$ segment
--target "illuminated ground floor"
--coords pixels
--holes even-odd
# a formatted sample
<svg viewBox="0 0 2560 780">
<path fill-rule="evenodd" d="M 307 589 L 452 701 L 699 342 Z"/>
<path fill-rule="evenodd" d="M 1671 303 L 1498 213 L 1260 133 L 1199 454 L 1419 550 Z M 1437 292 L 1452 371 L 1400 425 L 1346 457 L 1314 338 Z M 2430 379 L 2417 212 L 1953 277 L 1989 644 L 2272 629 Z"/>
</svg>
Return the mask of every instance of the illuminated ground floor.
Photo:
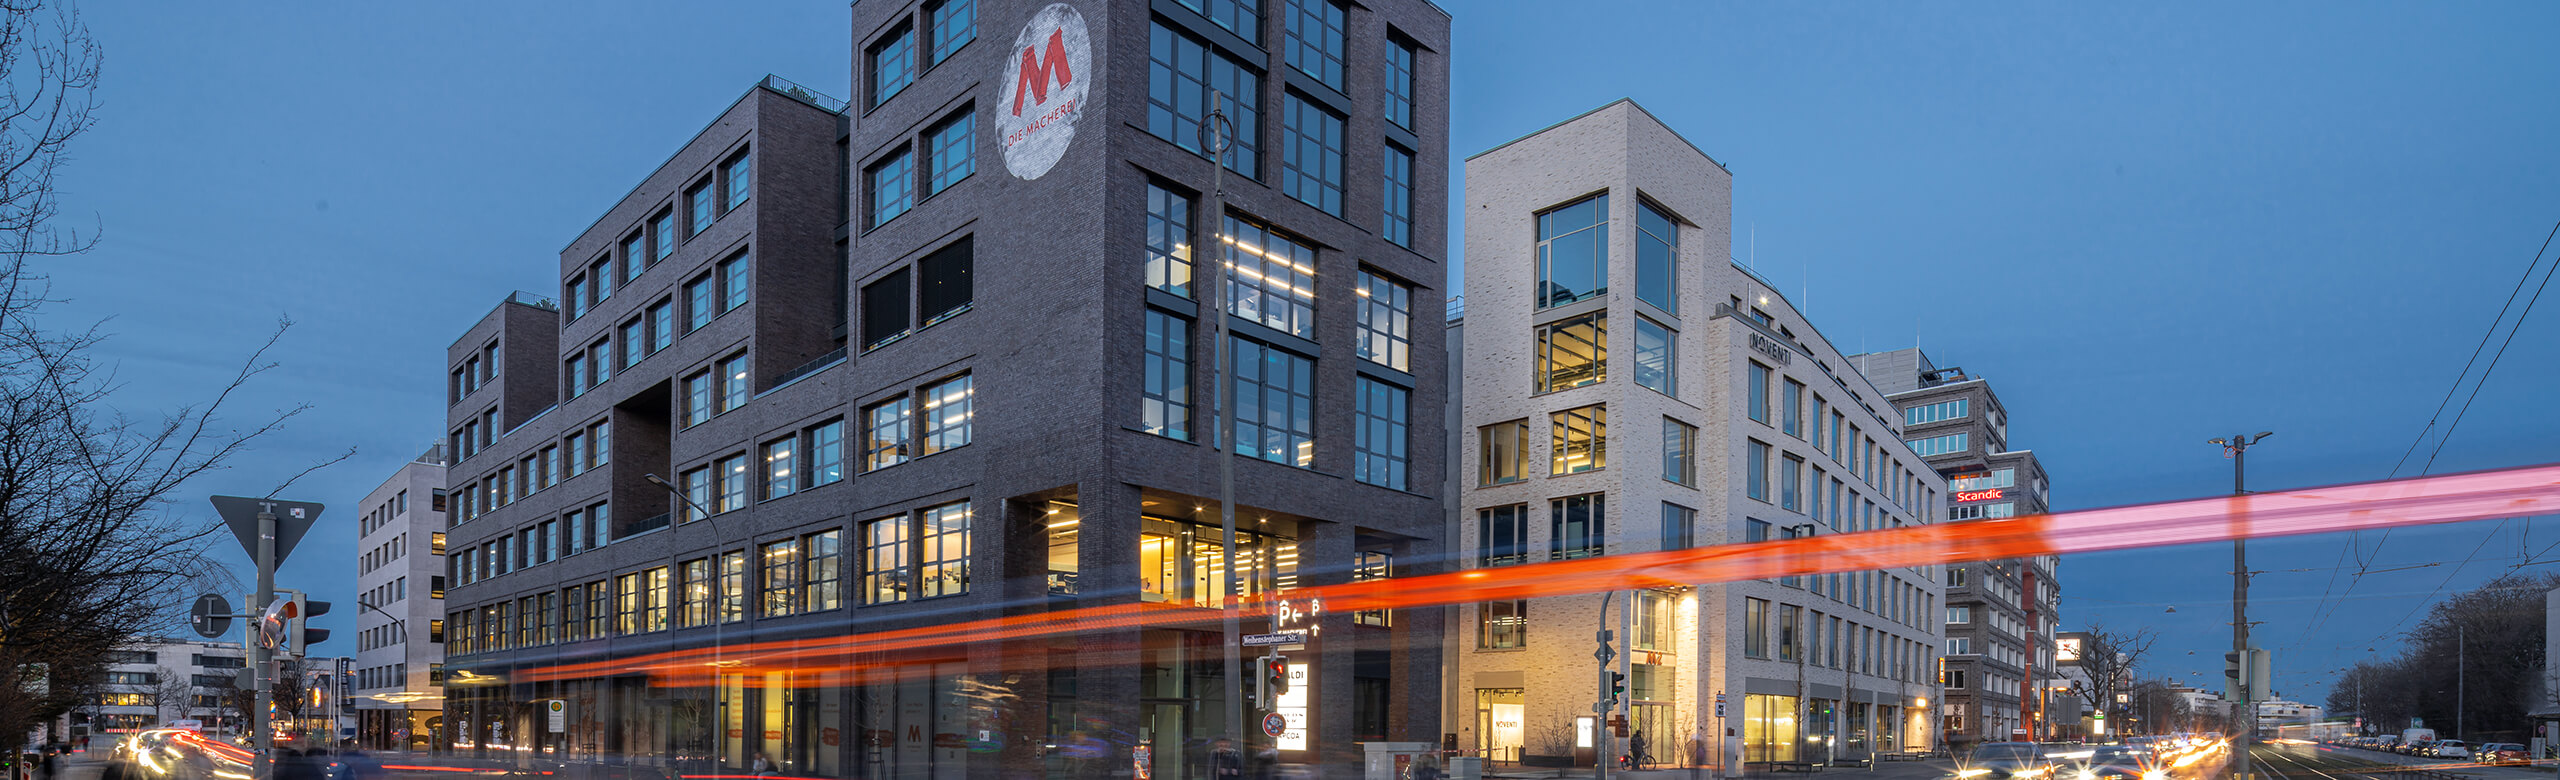
<svg viewBox="0 0 2560 780">
<path fill-rule="evenodd" d="M 357 744 L 364 749 L 421 752 L 431 752 L 446 744 L 444 712 L 433 709 L 384 709 L 356 709 Z"/>
</svg>

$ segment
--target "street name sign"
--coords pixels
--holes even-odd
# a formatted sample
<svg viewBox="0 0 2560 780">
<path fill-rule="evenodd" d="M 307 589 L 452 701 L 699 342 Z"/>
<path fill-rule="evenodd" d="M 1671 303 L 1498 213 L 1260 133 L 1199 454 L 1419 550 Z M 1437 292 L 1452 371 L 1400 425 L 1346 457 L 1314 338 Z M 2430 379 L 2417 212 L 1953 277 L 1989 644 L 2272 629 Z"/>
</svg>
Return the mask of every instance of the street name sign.
<svg viewBox="0 0 2560 780">
<path fill-rule="evenodd" d="M 1283 632 L 1285 633 L 1251 634 L 1242 637 L 1240 645 L 1248 647 L 1303 645 L 1307 640 L 1307 634 L 1303 632 Z"/>
</svg>

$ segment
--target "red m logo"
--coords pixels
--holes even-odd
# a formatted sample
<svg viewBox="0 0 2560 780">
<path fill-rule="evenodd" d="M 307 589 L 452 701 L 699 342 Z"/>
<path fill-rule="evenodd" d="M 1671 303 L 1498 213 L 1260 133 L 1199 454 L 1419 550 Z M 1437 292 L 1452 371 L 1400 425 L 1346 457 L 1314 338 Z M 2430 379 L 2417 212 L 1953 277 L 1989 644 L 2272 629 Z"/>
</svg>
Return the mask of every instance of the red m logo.
<svg viewBox="0 0 2560 780">
<path fill-rule="evenodd" d="M 1036 106 L 1045 101 L 1054 74 L 1056 85 L 1063 87 L 1073 79 L 1063 40 L 1063 29 L 1054 30 L 1046 43 L 1045 60 L 1030 47 L 1023 49 L 1012 112 L 1017 117 L 1021 115 L 1026 94 Z"/>
</svg>

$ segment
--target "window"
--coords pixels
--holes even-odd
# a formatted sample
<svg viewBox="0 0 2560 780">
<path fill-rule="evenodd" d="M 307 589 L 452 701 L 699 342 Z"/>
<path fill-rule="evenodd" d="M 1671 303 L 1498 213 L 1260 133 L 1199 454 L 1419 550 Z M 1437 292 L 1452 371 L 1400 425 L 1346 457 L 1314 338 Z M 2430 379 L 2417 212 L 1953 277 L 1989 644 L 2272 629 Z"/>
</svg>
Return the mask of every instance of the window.
<svg viewBox="0 0 2560 780">
<path fill-rule="evenodd" d="M 867 350 L 887 344 L 907 334 L 909 325 L 909 269 L 898 268 L 862 289 L 863 318 L 863 348 Z"/>
<path fill-rule="evenodd" d="M 1744 654 L 1747 658 L 1768 659 L 1768 614 L 1769 602 L 1763 599 L 1746 598 L 1744 614 Z"/>
<path fill-rule="evenodd" d="M 686 192 L 685 199 L 688 210 L 688 237 L 698 234 L 709 227 L 716 219 L 716 195 L 709 180 L 697 184 Z"/>
<path fill-rule="evenodd" d="M 614 369 L 611 338 L 607 337 L 597 341 L 588 349 L 589 365 L 592 378 L 590 387 L 602 385 L 610 379 Z M 494 439 L 495 426 L 484 426 L 484 446 L 488 439 Z"/>
<path fill-rule="evenodd" d="M 1602 295 L 1607 292 L 1608 196 L 1602 194 L 1540 213 L 1537 218 L 1538 307 L 1544 308 L 1562 305 Z"/>
<path fill-rule="evenodd" d="M 1251 44 L 1259 45 L 1260 9 L 1260 0 L 1178 0 L 1181 5 L 1200 13 L 1218 26 L 1238 34 Z"/>
<path fill-rule="evenodd" d="M 1526 613 L 1528 602 L 1524 600 L 1486 602 L 1479 607 L 1479 649 L 1520 649 L 1526 646 Z"/>
<path fill-rule="evenodd" d="M 1915 406 L 1904 410 L 1903 414 L 1907 425 L 1916 425 L 1947 420 L 1969 417 L 1969 399 L 1960 398 L 1953 400 Z"/>
<path fill-rule="evenodd" d="M 712 467 L 706 466 L 685 471 L 678 476 L 685 500 L 679 503 L 678 522 L 688 522 L 697 519 L 695 507 L 702 507 L 702 511 L 718 512 L 710 507 L 713 473 Z"/>
<path fill-rule="evenodd" d="M 1355 553 L 1352 568 L 1352 582 L 1365 582 L 1389 579 L 1392 571 L 1392 556 L 1385 552 L 1364 550 Z M 1392 614 L 1388 609 L 1356 611 L 1353 616 L 1353 624 L 1358 625 L 1384 628 L 1392 626 L 1391 619 Z"/>
<path fill-rule="evenodd" d="M 1975 491 L 1988 489 L 2013 487 L 2015 483 L 2015 468 L 2003 468 L 1984 473 L 1977 473 L 1962 475 L 1949 479 L 1948 486 L 1951 490 L 1964 491 Z"/>
<path fill-rule="evenodd" d="M 873 604 L 902 602 L 908 599 L 911 558 L 908 542 L 908 517 L 899 516 L 865 522 L 863 526 L 864 559 L 862 563 L 864 603 Z"/>
<path fill-rule="evenodd" d="M 1605 445 L 1606 409 L 1604 404 L 1556 412 L 1551 415 L 1552 429 L 1552 454 L 1551 475 L 1576 474 L 1605 468 Z"/>
<path fill-rule="evenodd" d="M 799 612 L 801 575 L 800 542 L 795 539 L 785 539 L 760 546 L 760 614 L 768 617 L 793 615 Z"/>
<path fill-rule="evenodd" d="M 1605 555 L 1605 493 L 1588 494 L 1551 499 L 1551 561 Z"/>
<path fill-rule="evenodd" d="M 1525 480 L 1529 445 L 1528 422 L 1524 419 L 1480 427 L 1480 483 L 1486 485 L 1505 484 Z"/>
<path fill-rule="evenodd" d="M 750 293 L 750 281 L 749 268 L 752 259 L 747 252 L 743 251 L 720 263 L 718 270 L 721 278 L 723 299 L 721 311 L 732 310 L 746 303 Z"/>
<path fill-rule="evenodd" d="M 1695 485 L 1695 449 L 1698 428 L 1665 416 L 1663 428 L 1664 443 L 1663 478 L 1667 481 L 1683 485 Z"/>
<path fill-rule="evenodd" d="M 1678 311 L 1677 288 L 1677 228 L 1673 220 L 1650 203 L 1640 199 L 1637 220 L 1636 293 L 1638 299 L 1675 315 Z"/>
<path fill-rule="evenodd" d="M 1186 297 L 1190 297 L 1193 272 L 1190 236 L 1191 202 L 1187 196 L 1168 190 L 1151 181 L 1147 184 L 1146 259 L 1147 286 Z"/>
<path fill-rule="evenodd" d="M 1148 121 L 1149 132 L 1180 147 L 1204 155 L 1202 125 L 1213 112 L 1223 112 L 1231 119 L 1220 129 L 1231 128 L 1234 135 L 1225 162 L 1229 169 L 1250 178 L 1259 178 L 1260 73 L 1197 39 L 1157 21 L 1151 28 Z M 1210 106 L 1213 91 L 1223 92 L 1227 99 L 1225 106 Z M 1237 0 L 1183 0 L 1229 6 L 1237 6 Z"/>
<path fill-rule="evenodd" d="M 616 275 L 613 269 L 613 258 L 609 251 L 606 256 L 593 262 L 590 266 L 588 275 L 592 281 L 593 297 L 591 303 L 600 304 L 611 297 L 615 284 Z M 626 252 L 630 251 L 626 245 Z"/>
<path fill-rule="evenodd" d="M 974 172 L 973 146 L 974 142 L 974 108 L 965 108 L 959 113 L 927 131 L 925 138 L 927 182 L 925 196 L 937 194 Z M 968 0 L 957 0 L 965 4 Z"/>
<path fill-rule="evenodd" d="M 1408 445 L 1408 390 L 1364 376 L 1356 378 L 1356 388 L 1354 476 L 1357 481 L 1403 491 L 1407 487 Z"/>
<path fill-rule="evenodd" d="M 1694 546 L 1694 528 L 1695 510 L 1666 502 L 1662 504 L 1661 529 L 1661 545 L 1663 550 L 1684 549 Z"/>
<path fill-rule="evenodd" d="M 1365 269 L 1360 272 L 1357 303 L 1358 349 L 1360 357 L 1399 371 L 1409 371 L 1412 287 Z"/>
<path fill-rule="evenodd" d="M 710 624 L 711 596 L 713 584 L 710 577 L 710 563 L 708 559 L 696 559 L 681 563 L 681 582 L 679 586 L 679 601 L 676 615 L 679 627 L 698 627 Z"/>
<path fill-rule="evenodd" d="M 565 383 L 572 398 L 583 394 L 588 388 L 586 356 L 582 353 L 569 355 L 565 360 L 564 368 Z M 464 437 L 465 443 L 463 455 L 467 458 L 472 452 L 472 436 L 467 432 Z"/>
<path fill-rule="evenodd" d="M 1749 440 L 1747 447 L 1747 494 L 1750 498 L 1765 502 L 1770 500 L 1769 489 L 1769 467 L 1770 445 L 1756 440 Z"/>
<path fill-rule="evenodd" d="M 1974 654 L 1971 645 L 1971 637 L 1947 637 L 1946 655 L 1969 655 Z"/>
<path fill-rule="evenodd" d="M 1409 129 L 1414 128 L 1413 107 L 1416 90 L 1416 71 L 1417 51 L 1415 46 L 1400 38 L 1391 35 L 1386 43 L 1384 78 L 1385 117 L 1397 126 Z"/>
<path fill-rule="evenodd" d="M 1236 405 L 1234 440 L 1237 454 L 1305 468 L 1313 463 L 1313 361 L 1248 339 L 1236 336 L 1232 355 Z"/>
<path fill-rule="evenodd" d="M 718 620 L 724 623 L 738 622 L 745 619 L 745 588 L 747 565 L 747 553 L 743 549 L 726 553 L 721 556 L 718 591 L 719 595 Z"/>
<path fill-rule="evenodd" d="M 869 48 L 868 55 L 872 99 L 871 106 L 880 105 L 914 81 L 917 72 L 915 31 L 910 25 L 900 24 L 897 28 Z"/>
<path fill-rule="evenodd" d="M 1952 434 L 1915 440 L 1909 443 L 1914 454 L 1924 457 L 1969 451 L 1969 433 Z"/>
<path fill-rule="evenodd" d="M 1288 0 L 1284 30 L 1284 48 L 1288 65 L 1339 91 L 1345 91 L 1344 62 L 1347 45 L 1346 23 L 1347 8 L 1330 0 Z"/>
<path fill-rule="evenodd" d="M 863 415 L 866 427 L 866 441 L 863 471 L 867 472 L 907 462 L 909 449 L 911 400 L 902 395 L 864 409 Z"/>
<path fill-rule="evenodd" d="M 1414 224 L 1414 193 L 1413 154 L 1392 143 L 1383 145 L 1383 219 L 1382 236 L 1391 242 L 1408 248 L 1412 247 L 1412 236 Z"/>
<path fill-rule="evenodd" d="M 1479 510 L 1479 566 L 1489 567 L 1523 563 L 1528 561 L 1527 532 L 1527 504 L 1513 504 Z"/>
<path fill-rule="evenodd" d="M 764 499 L 774 499 L 788 496 L 796 492 L 800 478 L 794 473 L 798 440 L 792 436 L 765 443 L 762 448 L 765 476 Z"/>
<path fill-rule="evenodd" d="M 1958 668 L 1950 668 L 1945 670 L 1942 681 L 1945 688 L 1949 690 L 1962 690 L 1967 688 L 1969 670 Z M 1953 731 L 1960 730 L 1959 721 L 1955 715 L 1949 715 L 1950 726 L 1948 730 Z M 1954 638 L 1950 638 L 1950 654 L 1956 654 L 1953 649 Z"/>
<path fill-rule="evenodd" d="M 750 487 L 750 473 L 747 458 L 743 453 L 722 459 L 715 464 L 719 482 L 715 502 L 710 508 L 714 513 L 724 513 L 744 509 L 749 503 Z"/>
<path fill-rule="evenodd" d="M 923 437 L 921 455 L 928 455 L 970 444 L 974 405 L 972 376 L 964 374 L 939 383 L 925 387 L 922 392 Z"/>
<path fill-rule="evenodd" d="M 1804 461 L 1800 457 L 1790 454 L 1782 459 L 1780 465 L 1780 504 L 1782 508 L 1792 511 L 1800 510 L 1802 506 L 1802 477 L 1804 469 Z"/>
<path fill-rule="evenodd" d="M 967 500 L 924 509 L 920 514 L 921 544 L 922 549 L 917 598 L 958 595 L 967 593 L 970 541 L 970 506 Z"/>
<path fill-rule="evenodd" d="M 1638 384 L 1666 395 L 1676 396 L 1673 332 L 1643 316 L 1637 316 L 1636 320 L 1635 339 L 1635 380 Z"/>
<path fill-rule="evenodd" d="M 574 321 L 585 313 L 589 307 L 589 298 L 588 283 L 585 276 L 582 274 L 571 278 L 565 283 L 563 299 L 567 305 L 569 319 Z"/>
<path fill-rule="evenodd" d="M 1281 185 L 1284 194 L 1331 215 L 1342 216 L 1345 178 L 1345 118 L 1293 93 L 1285 95 L 1283 125 L 1284 160 Z M 1324 0 L 1309 0 L 1325 5 Z"/>
<path fill-rule="evenodd" d="M 747 357 L 743 352 L 719 361 L 717 368 L 721 377 L 717 411 L 724 413 L 742 407 L 750 398 Z"/>
<path fill-rule="evenodd" d="M 737 208 L 749 198 L 751 179 L 750 155 L 742 152 L 730 160 L 724 167 L 723 175 L 726 191 L 724 211 Z"/>
<path fill-rule="evenodd" d="M 1746 382 L 1747 408 L 1750 419 L 1765 424 L 1770 423 L 1769 382 L 1772 369 L 1752 361 L 1748 366 Z"/>
<path fill-rule="evenodd" d="M 1538 329 L 1536 391 L 1542 393 L 1594 384 L 1605 380 L 1607 343 L 1605 310 L 1565 319 L 1542 326 Z"/>
<path fill-rule="evenodd" d="M 713 373 L 707 369 L 684 378 L 681 383 L 684 410 L 683 424 L 688 427 L 708 421 L 713 415 L 714 393 Z"/>
<path fill-rule="evenodd" d="M 1144 351 L 1144 385 L 1142 391 L 1142 426 L 1146 432 L 1178 440 L 1189 440 L 1189 366 L 1188 341 L 1191 322 L 1151 307 L 1147 312 Z"/>
<path fill-rule="evenodd" d="M 926 7 L 925 15 L 927 20 L 929 61 L 937 65 L 959 48 L 974 39 L 974 0 L 942 0 Z"/>
<path fill-rule="evenodd" d="M 1316 250 L 1258 224 L 1229 215 L 1225 221 L 1227 236 L 1225 257 L 1231 272 L 1227 275 L 1228 309 L 1232 314 L 1302 338 L 1315 339 L 1314 303 L 1317 266 Z"/>
<path fill-rule="evenodd" d="M 640 590 L 640 574 L 634 573 L 622 575 L 615 580 L 614 592 L 616 593 L 614 635 L 632 635 L 640 632 L 641 595 Z"/>
<path fill-rule="evenodd" d="M 670 572 L 668 567 L 660 566 L 645 571 L 643 580 L 645 588 L 640 628 L 645 632 L 663 631 L 669 627 L 670 587 Z"/>
<path fill-rule="evenodd" d="M 679 240 L 675 226 L 675 213 L 671 209 L 658 215 L 651 223 L 650 234 L 653 240 L 653 253 L 648 260 L 650 264 L 667 259 L 673 252 Z M 635 280 L 640 274 L 640 263 L 636 261 L 628 261 L 630 278 Z"/>
<path fill-rule="evenodd" d="M 1945 622 L 1951 624 L 1967 624 L 1972 622 L 1971 606 L 1952 606 L 1947 608 Z"/>
<path fill-rule="evenodd" d="M 922 324 L 929 326 L 968 310 L 973 302 L 973 237 L 962 238 L 923 257 L 916 263 L 919 286 L 917 295 Z"/>
<path fill-rule="evenodd" d="M 841 531 L 831 530 L 803 537 L 805 564 L 803 576 L 803 611 L 835 610 L 842 605 L 843 563 L 843 545 Z"/>
<path fill-rule="evenodd" d="M 716 288 L 712 274 L 705 274 L 685 285 L 685 297 L 688 320 L 686 330 L 688 334 L 707 325 L 724 310 L 716 304 L 714 296 Z"/>
<path fill-rule="evenodd" d="M 1789 604 L 1778 604 L 1777 609 L 1777 640 L 1779 660 L 1786 661 L 1797 661 L 1801 652 L 1799 639 L 1801 607 Z"/>
<path fill-rule="evenodd" d="M 912 152 L 903 148 L 873 164 L 865 171 L 870 190 L 869 213 L 871 227 L 877 227 L 909 210 L 914 204 L 916 194 Z"/>
<path fill-rule="evenodd" d="M 808 455 L 810 462 L 806 468 L 810 487 L 836 483 L 843 479 L 843 421 L 839 419 L 820 424 L 808 430 Z"/>
<path fill-rule="evenodd" d="M 651 354 L 671 346 L 674 335 L 674 302 L 670 299 L 661 301 L 647 309 L 647 331 L 649 347 L 647 351 Z"/>
<path fill-rule="evenodd" d="M 637 364 L 647 357 L 647 347 L 650 342 L 646 335 L 646 318 L 636 317 L 621 326 L 620 335 L 623 344 L 622 365 L 626 368 Z"/>
</svg>

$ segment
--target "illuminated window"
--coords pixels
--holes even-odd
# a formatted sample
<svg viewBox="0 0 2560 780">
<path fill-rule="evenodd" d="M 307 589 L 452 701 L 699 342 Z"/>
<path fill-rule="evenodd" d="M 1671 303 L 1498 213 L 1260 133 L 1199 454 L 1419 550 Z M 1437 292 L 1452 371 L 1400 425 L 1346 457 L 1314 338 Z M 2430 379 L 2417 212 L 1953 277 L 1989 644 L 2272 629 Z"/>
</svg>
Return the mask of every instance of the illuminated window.
<svg viewBox="0 0 2560 780">
<path fill-rule="evenodd" d="M 924 388 L 921 393 L 923 426 L 921 455 L 929 455 L 966 445 L 971 441 L 974 404 L 972 377 L 964 374 Z"/>
<path fill-rule="evenodd" d="M 1529 445 L 1529 422 L 1525 419 L 1480 427 L 1480 483 L 1486 485 L 1505 484 L 1524 480 L 1527 468 Z"/>
<path fill-rule="evenodd" d="M 760 549 L 760 615 L 768 617 L 795 615 L 800 609 L 801 560 L 799 540 L 786 539 L 762 545 Z"/>
<path fill-rule="evenodd" d="M 865 423 L 865 456 L 863 470 L 867 472 L 904 463 L 908 460 L 911 431 L 910 418 L 911 400 L 902 395 L 864 409 L 863 416 Z"/>
<path fill-rule="evenodd" d="M 746 550 L 738 550 L 725 553 L 720 558 L 717 616 L 722 623 L 738 622 L 745 619 L 746 578 L 748 567 Z"/>
<path fill-rule="evenodd" d="M 832 530 L 803 537 L 805 562 L 803 597 L 803 611 L 817 611 L 835 609 L 841 606 L 843 578 L 843 547 L 841 531 Z"/>
<path fill-rule="evenodd" d="M 1359 276 L 1356 301 L 1357 349 L 1359 356 L 1372 362 L 1400 371 L 1410 371 L 1409 361 L 1412 312 L 1412 287 L 1364 269 Z"/>
<path fill-rule="evenodd" d="M 1544 308 L 1562 305 L 1606 294 L 1608 287 L 1608 196 L 1601 194 L 1537 214 L 1538 308 Z"/>
<path fill-rule="evenodd" d="M 1545 393 L 1598 383 L 1606 379 L 1607 333 L 1605 312 L 1595 312 L 1539 326 L 1537 334 L 1536 392 Z"/>
<path fill-rule="evenodd" d="M 712 585 L 710 562 L 707 558 L 682 562 L 679 602 L 677 617 L 679 627 L 698 627 L 710 624 Z"/>
<path fill-rule="evenodd" d="M 1376 581 L 1389 578 L 1391 574 L 1391 557 L 1388 553 L 1375 551 L 1361 551 L 1355 554 L 1352 569 L 1352 579 L 1356 582 Z M 1391 627 L 1391 611 L 1382 609 L 1356 612 L 1352 618 L 1355 625 L 1378 627 Z"/>
<path fill-rule="evenodd" d="M 1556 412 L 1551 415 L 1552 431 L 1552 454 L 1551 475 L 1576 474 L 1605 468 L 1606 409 L 1604 404 Z"/>
<path fill-rule="evenodd" d="M 1523 600 L 1487 602 L 1478 606 L 1479 620 L 1478 649 L 1518 649 L 1526 646 L 1526 614 L 1528 602 Z"/>
<path fill-rule="evenodd" d="M 909 518 L 902 515 L 863 523 L 864 558 L 862 567 L 864 604 L 877 604 L 903 602 L 908 599 L 912 574 L 908 532 Z"/>
<path fill-rule="evenodd" d="M 630 635 L 639 633 L 642 597 L 640 591 L 640 575 L 635 573 L 618 576 L 615 581 L 616 601 L 614 631 L 615 635 Z"/>
<path fill-rule="evenodd" d="M 1229 273 L 1227 284 L 1228 310 L 1234 315 L 1301 338 L 1315 339 L 1314 307 L 1316 298 L 1317 250 L 1255 223 L 1230 216 L 1225 221 L 1227 236 L 1225 256 Z"/>
<path fill-rule="evenodd" d="M 664 631 L 668 628 L 670 600 L 670 570 L 662 566 L 649 569 L 644 573 L 645 592 L 641 626 L 644 632 Z"/>
<path fill-rule="evenodd" d="M 969 587 L 969 564 L 971 509 L 967 500 L 924 509 L 919 515 L 921 557 L 916 599 L 965 594 Z"/>
<path fill-rule="evenodd" d="M 717 368 L 721 381 L 718 400 L 718 411 L 723 413 L 742 407 L 751 398 L 747 357 L 743 352 L 721 360 Z"/>
<path fill-rule="evenodd" d="M 788 437 L 763 444 L 762 455 L 764 463 L 764 499 L 773 499 L 788 496 L 795 492 L 800 481 L 795 471 L 798 460 L 795 456 L 798 442 L 797 438 Z"/>
<path fill-rule="evenodd" d="M 715 464 L 718 486 L 714 504 L 710 508 L 713 513 L 724 513 L 744 509 L 749 504 L 751 473 L 747 457 L 743 453 L 722 459 Z"/>
</svg>

